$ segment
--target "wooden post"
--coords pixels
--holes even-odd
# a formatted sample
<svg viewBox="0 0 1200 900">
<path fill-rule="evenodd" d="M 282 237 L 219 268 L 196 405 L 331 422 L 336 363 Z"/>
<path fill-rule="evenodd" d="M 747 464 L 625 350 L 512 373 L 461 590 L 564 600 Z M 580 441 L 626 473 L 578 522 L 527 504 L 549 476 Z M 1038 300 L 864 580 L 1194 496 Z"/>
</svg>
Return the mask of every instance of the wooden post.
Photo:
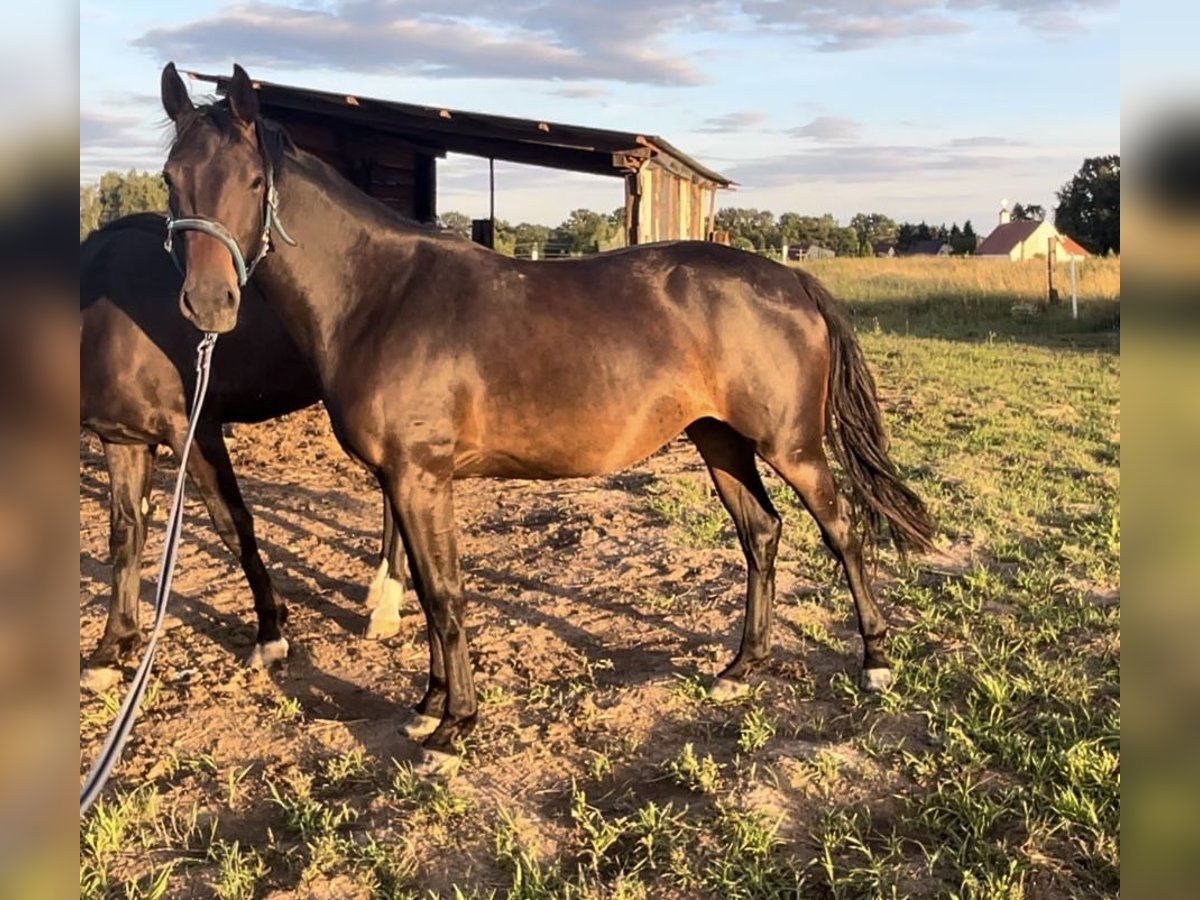
<svg viewBox="0 0 1200 900">
<path fill-rule="evenodd" d="M 493 231 L 495 224 L 495 186 L 494 163 L 494 158 L 489 158 L 489 217 L 492 223 Z"/>
<path fill-rule="evenodd" d="M 639 243 L 638 226 L 638 210 L 640 199 L 640 185 L 637 171 L 625 175 L 624 179 L 625 187 L 625 216 L 626 246 L 633 246 Z"/>
<path fill-rule="evenodd" d="M 1048 288 L 1047 301 L 1049 306 L 1057 306 L 1059 302 L 1058 292 L 1055 285 L 1056 251 L 1056 238 L 1052 236 L 1048 238 L 1047 251 L 1047 282 Z"/>
<path fill-rule="evenodd" d="M 710 189 L 710 197 L 708 221 L 708 232 L 710 241 L 715 231 L 715 210 L 717 189 L 714 184 Z"/>
<path fill-rule="evenodd" d="M 1070 270 L 1071 297 L 1072 319 L 1078 319 L 1077 283 L 1076 262 L 1076 257 L 1073 253 L 1069 258 Z"/>
<path fill-rule="evenodd" d="M 786 265 L 788 263 L 789 253 L 789 247 L 786 240 L 782 243 L 781 252 L 781 262 Z"/>
</svg>

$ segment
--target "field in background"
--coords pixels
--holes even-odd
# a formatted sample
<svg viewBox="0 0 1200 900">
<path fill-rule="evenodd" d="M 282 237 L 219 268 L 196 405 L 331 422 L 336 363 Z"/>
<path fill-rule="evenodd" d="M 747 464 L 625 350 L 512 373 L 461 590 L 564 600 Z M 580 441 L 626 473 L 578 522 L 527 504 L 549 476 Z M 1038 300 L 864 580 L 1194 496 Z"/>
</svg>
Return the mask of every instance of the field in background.
<svg viewBox="0 0 1200 900">
<path fill-rule="evenodd" d="M 292 603 L 293 661 L 272 676 L 239 669 L 252 637 L 249 591 L 197 506 L 190 503 L 172 621 L 145 711 L 105 800 L 80 828 L 81 897 L 306 897 L 627 898 L 1115 898 L 1120 886 L 1120 431 L 1119 262 L 1100 260 L 1081 268 L 1081 320 L 1062 310 L 1038 312 L 1041 265 L 932 260 L 836 260 L 809 265 L 850 307 L 881 390 L 897 462 L 940 519 L 939 553 L 904 564 L 884 551 L 877 572 L 899 683 L 881 698 L 854 689 L 861 651 L 848 594 L 812 523 L 777 479 L 767 482 L 787 525 L 780 557 L 775 659 L 747 699 L 720 706 L 706 701 L 703 689 L 734 650 L 741 626 L 744 568 L 731 529 L 693 449 L 680 441 L 631 471 L 605 479 L 551 483 L 465 482 L 457 490 L 481 717 L 458 777 L 446 785 L 417 784 L 410 773 L 415 750 L 395 729 L 424 680 L 424 625 L 409 596 L 400 638 L 367 644 L 361 600 L 373 569 L 379 514 L 372 486 L 336 447 L 320 409 L 235 432 L 234 457 L 277 583 Z M 100 458 L 91 442 L 81 446 L 81 652 L 97 640 L 106 593 L 106 526 Z M 116 698 L 81 695 L 81 766 L 95 755 Z M 162 541 L 159 523 L 144 556 L 149 579 Z"/>
<path fill-rule="evenodd" d="M 802 263 L 803 267 L 820 278 L 835 295 L 850 306 L 860 329 L 876 328 L 906 334 L 976 338 L 1020 337 L 1051 343 L 1077 340 L 1086 335 L 1101 335 L 1100 344 L 1119 327 L 1120 259 L 1093 258 L 1076 264 L 1080 319 L 1071 320 L 1069 266 L 1060 263 L 1056 271 L 1056 285 L 1063 303 L 1055 309 L 1039 309 L 1046 299 L 1047 273 L 1044 259 L 1017 263 L 973 258 L 900 257 L 896 258 L 839 258 Z"/>
</svg>

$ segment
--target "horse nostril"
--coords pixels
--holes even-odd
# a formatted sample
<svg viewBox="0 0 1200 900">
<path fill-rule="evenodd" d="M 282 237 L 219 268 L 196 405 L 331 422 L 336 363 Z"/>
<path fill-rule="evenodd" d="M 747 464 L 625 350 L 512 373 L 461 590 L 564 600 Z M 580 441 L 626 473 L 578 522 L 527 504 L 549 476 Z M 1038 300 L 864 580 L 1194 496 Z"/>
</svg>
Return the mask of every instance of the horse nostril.
<svg viewBox="0 0 1200 900">
<path fill-rule="evenodd" d="M 183 292 L 181 299 L 186 312 L 192 316 L 196 316 L 197 312 L 191 300 L 189 293 Z"/>
</svg>

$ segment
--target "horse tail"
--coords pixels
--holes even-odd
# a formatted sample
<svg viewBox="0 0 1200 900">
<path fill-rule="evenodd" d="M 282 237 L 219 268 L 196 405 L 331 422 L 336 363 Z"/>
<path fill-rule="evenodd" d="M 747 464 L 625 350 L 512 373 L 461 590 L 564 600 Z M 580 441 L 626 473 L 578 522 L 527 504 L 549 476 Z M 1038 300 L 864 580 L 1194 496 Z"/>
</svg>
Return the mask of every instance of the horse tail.
<svg viewBox="0 0 1200 900">
<path fill-rule="evenodd" d="M 856 518 L 864 525 L 864 541 L 871 546 L 886 526 L 898 551 L 903 555 L 909 550 L 920 551 L 931 549 L 936 526 L 922 499 L 904 483 L 890 456 L 875 383 L 846 315 L 828 291 L 812 275 L 795 269 L 803 289 L 814 301 L 827 326 L 830 355 L 830 368 L 826 412 L 826 433 L 835 457 L 845 473 L 851 487 L 850 498 Z"/>
</svg>

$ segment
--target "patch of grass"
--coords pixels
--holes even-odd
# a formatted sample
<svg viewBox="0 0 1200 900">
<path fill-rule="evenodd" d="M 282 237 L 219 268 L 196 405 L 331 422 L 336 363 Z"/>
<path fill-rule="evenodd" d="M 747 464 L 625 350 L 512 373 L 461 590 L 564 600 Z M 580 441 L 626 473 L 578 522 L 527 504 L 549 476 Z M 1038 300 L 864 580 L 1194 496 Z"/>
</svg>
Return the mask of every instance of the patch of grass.
<svg viewBox="0 0 1200 900">
<path fill-rule="evenodd" d="M 259 852 L 251 848 L 242 848 L 238 841 L 228 842 L 219 839 L 209 850 L 209 859 L 216 864 L 217 873 L 212 882 L 212 890 L 219 900 L 252 900 L 260 883 L 268 873 L 268 869 Z"/>
<path fill-rule="evenodd" d="M 755 706 L 748 711 L 743 718 L 738 733 L 738 747 L 744 752 L 748 753 L 762 748 L 776 733 L 776 722 L 759 707 Z"/>
<path fill-rule="evenodd" d="M 661 479 L 645 491 L 646 505 L 661 521 L 677 530 L 686 546 L 704 548 L 726 546 L 733 530 L 731 521 L 711 487 L 698 479 L 686 478 Z"/>
<path fill-rule="evenodd" d="M 688 741 L 677 757 L 667 761 L 666 770 L 678 784 L 696 792 L 711 794 L 717 793 L 721 785 L 721 767 L 710 754 L 700 757 L 696 756 L 694 744 Z"/>
</svg>

